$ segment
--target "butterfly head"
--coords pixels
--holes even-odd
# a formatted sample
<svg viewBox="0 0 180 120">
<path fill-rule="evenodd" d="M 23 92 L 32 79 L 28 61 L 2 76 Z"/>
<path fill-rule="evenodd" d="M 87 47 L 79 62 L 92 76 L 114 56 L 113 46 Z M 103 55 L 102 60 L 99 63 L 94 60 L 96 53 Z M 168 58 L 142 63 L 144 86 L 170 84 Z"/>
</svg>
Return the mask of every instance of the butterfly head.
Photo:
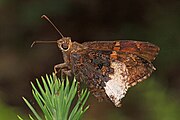
<svg viewBox="0 0 180 120">
<path fill-rule="evenodd" d="M 69 37 L 63 37 L 57 41 L 58 47 L 63 51 L 68 51 L 72 46 L 71 38 Z"/>
</svg>

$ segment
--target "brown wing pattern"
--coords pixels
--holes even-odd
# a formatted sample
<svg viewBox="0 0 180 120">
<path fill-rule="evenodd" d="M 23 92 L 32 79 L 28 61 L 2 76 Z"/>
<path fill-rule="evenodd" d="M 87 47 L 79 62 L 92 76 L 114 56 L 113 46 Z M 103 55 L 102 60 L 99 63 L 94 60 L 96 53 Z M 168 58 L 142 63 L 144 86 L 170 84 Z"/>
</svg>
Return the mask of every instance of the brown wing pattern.
<svg viewBox="0 0 180 120">
<path fill-rule="evenodd" d="M 127 40 L 122 40 L 118 41 L 102 41 L 86 42 L 82 44 L 92 49 L 99 50 L 115 50 L 113 51 L 128 53 L 135 54 L 149 61 L 150 62 L 152 62 L 155 58 L 157 55 L 159 51 L 159 47 L 153 44 L 146 42 L 137 41 Z"/>
<path fill-rule="evenodd" d="M 129 74 L 129 78 L 130 78 L 128 83 L 132 86 L 141 81 L 145 79 L 149 76 L 151 75 L 151 74 L 155 69 L 155 68 L 151 62 L 154 60 L 157 55 L 159 51 L 159 47 L 153 44 L 146 42 L 137 41 L 127 40 L 123 40 L 119 41 L 102 41 L 86 42 L 82 44 L 86 46 L 90 49 L 101 51 L 112 51 L 111 55 L 110 56 L 111 61 L 116 60 L 117 60 L 126 64 Z"/>
<path fill-rule="evenodd" d="M 124 40 L 126 41 L 121 41 L 120 44 L 120 50 L 118 51 L 123 52 L 134 54 L 135 54 L 151 62 L 154 60 L 157 55 L 159 51 L 159 47 L 158 47 L 155 45 L 147 42 L 135 41 L 130 41 Z"/>
<path fill-rule="evenodd" d="M 83 43 L 83 47 L 84 45 L 86 49 L 80 50 L 73 53 L 71 53 L 71 57 L 70 61 L 72 66 L 72 72 L 80 79 L 84 80 L 88 86 L 93 95 L 99 99 L 101 101 L 102 99 L 106 99 L 107 97 L 104 90 L 105 83 L 110 79 L 109 75 L 114 73 L 113 67 L 112 69 L 111 66 L 111 62 L 121 62 L 126 65 L 126 67 L 128 71 L 128 75 L 127 82 L 129 86 L 133 86 L 137 83 L 147 78 L 155 69 L 152 63 L 150 62 L 154 60 L 154 59 L 158 53 L 159 49 L 158 47 L 152 44 L 146 42 L 130 41 L 97 41 L 93 42 L 87 42 Z"/>
<path fill-rule="evenodd" d="M 89 89 L 94 96 L 100 101 L 101 101 L 108 98 L 107 97 L 104 90 L 104 82 L 109 80 L 108 74 L 106 74 L 107 71 L 112 72 L 110 66 L 110 57 L 111 51 L 99 51 L 88 49 L 86 50 L 81 50 L 77 52 L 72 53 L 71 56 L 72 71 L 78 79 L 86 83 Z"/>
<path fill-rule="evenodd" d="M 117 60 L 118 60 L 124 63 L 126 66 L 128 70 L 129 77 L 128 82 L 130 86 L 133 86 L 150 76 L 151 74 L 155 69 L 153 65 L 153 64 L 146 60 L 136 55 L 131 54 L 127 54 L 123 53 L 125 54 L 118 54 Z"/>
</svg>

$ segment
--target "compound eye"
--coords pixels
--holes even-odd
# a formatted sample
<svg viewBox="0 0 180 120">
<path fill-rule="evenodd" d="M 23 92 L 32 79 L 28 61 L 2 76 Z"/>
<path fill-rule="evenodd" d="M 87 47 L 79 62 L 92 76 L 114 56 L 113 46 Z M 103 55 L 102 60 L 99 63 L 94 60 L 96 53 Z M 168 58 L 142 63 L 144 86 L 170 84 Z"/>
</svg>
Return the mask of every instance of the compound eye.
<svg viewBox="0 0 180 120">
<path fill-rule="evenodd" d="M 62 49 L 67 50 L 68 48 L 68 44 L 66 43 L 64 43 L 61 45 Z"/>
</svg>

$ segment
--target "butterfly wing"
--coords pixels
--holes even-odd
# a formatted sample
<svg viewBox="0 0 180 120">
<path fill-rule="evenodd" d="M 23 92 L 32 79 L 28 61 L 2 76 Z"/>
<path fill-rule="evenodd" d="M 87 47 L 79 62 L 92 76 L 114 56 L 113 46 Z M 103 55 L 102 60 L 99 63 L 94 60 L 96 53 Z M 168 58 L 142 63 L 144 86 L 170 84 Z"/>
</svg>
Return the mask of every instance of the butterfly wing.
<svg viewBox="0 0 180 120">
<path fill-rule="evenodd" d="M 110 67 L 110 63 L 109 58 L 111 51 L 100 51 L 88 49 L 84 49 L 86 50 L 80 50 L 76 52 L 72 52 L 70 56 L 71 68 L 72 71 L 75 75 L 78 81 L 79 79 L 81 83 L 82 82 L 85 82 L 89 88 L 89 89 L 94 96 L 100 101 L 107 99 L 107 96 L 103 87 L 105 86 L 104 82 L 109 80 L 109 78 L 105 73 L 106 71 L 113 72 L 111 68 Z M 103 56 L 105 57 L 102 57 Z"/>
<path fill-rule="evenodd" d="M 151 61 L 153 61 L 158 52 L 159 48 L 152 44 L 144 42 L 130 41 L 98 41 L 96 42 L 86 42 L 82 45 L 86 47 L 86 49 L 80 50 L 75 52 L 71 54 L 71 59 L 72 69 L 73 73 L 81 79 L 85 80 L 90 89 L 94 96 L 99 99 L 103 99 L 108 96 L 111 101 L 118 107 L 120 106 L 121 100 L 125 95 L 128 88 L 145 79 L 153 72 L 154 68 Z M 151 50 L 152 54 L 149 54 Z"/>
<path fill-rule="evenodd" d="M 83 45 L 88 47 L 92 49 L 99 50 L 112 50 L 122 53 L 120 52 L 135 54 L 142 58 L 148 60 L 146 61 L 152 62 L 156 57 L 159 51 L 160 50 L 158 46 L 155 45 L 148 42 L 137 41 L 129 40 L 123 40 L 119 41 L 100 41 L 88 42 L 84 42 Z"/>
<path fill-rule="evenodd" d="M 127 40 L 123 40 L 119 41 L 102 41 L 86 42 L 82 44 L 90 49 L 100 51 L 112 51 L 112 53 L 110 55 L 111 62 L 114 60 L 116 60 L 124 63 L 126 66 L 129 72 L 130 77 L 129 84 L 133 86 L 134 85 L 139 81 L 141 81 L 145 79 L 149 76 L 150 76 L 153 71 L 155 68 L 151 62 L 155 59 L 158 54 L 159 50 L 160 50 L 158 46 L 155 45 L 148 42 L 137 41 Z"/>
</svg>

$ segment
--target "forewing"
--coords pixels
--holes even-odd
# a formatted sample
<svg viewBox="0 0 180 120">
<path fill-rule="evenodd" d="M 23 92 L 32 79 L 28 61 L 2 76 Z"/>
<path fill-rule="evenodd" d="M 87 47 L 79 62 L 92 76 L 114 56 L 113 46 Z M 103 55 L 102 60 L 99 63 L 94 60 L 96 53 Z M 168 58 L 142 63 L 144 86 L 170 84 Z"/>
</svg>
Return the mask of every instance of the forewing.
<svg viewBox="0 0 180 120">
<path fill-rule="evenodd" d="M 83 43 L 83 45 L 88 47 L 92 49 L 99 50 L 109 50 L 116 51 L 121 53 L 121 52 L 134 54 L 145 59 L 150 62 L 152 62 L 156 57 L 159 51 L 159 47 L 155 45 L 148 42 L 137 41 L 129 40 L 118 40 L 120 41 L 116 40 L 118 41 L 101 41 L 87 42 Z"/>
</svg>

